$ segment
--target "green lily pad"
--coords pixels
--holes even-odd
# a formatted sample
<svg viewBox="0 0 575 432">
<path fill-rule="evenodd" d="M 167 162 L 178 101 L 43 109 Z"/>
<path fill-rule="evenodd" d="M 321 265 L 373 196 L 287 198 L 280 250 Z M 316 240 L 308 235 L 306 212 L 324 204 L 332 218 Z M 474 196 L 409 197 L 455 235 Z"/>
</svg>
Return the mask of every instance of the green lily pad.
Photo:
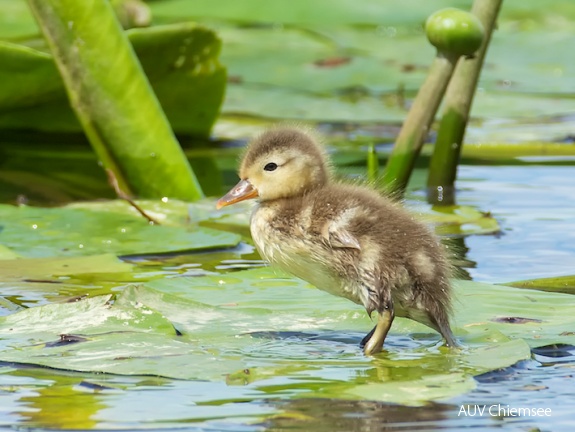
<svg viewBox="0 0 575 432">
<path fill-rule="evenodd" d="M 19 257 L 19 255 L 14 252 L 10 249 L 5 246 L 0 244 L 0 260 L 10 260 L 15 259 Z"/>
<path fill-rule="evenodd" d="M 19 254 L 26 257 L 71 256 L 90 255 L 109 253 L 120 255 L 139 255 L 152 253 L 199 250 L 205 250 L 236 246 L 240 239 L 240 235 L 196 226 L 151 226 L 141 216 L 123 215 L 118 213 L 69 208 L 49 208 L 19 207 L 0 205 L 0 217 L 4 229 L 0 233 L 0 242 Z"/>
<path fill-rule="evenodd" d="M 147 215 L 156 221 L 162 226 L 184 226 L 190 223 L 196 223 L 196 220 L 190 220 L 189 214 L 190 208 L 203 207 L 200 203 L 194 202 L 193 204 L 178 200 L 165 198 L 164 200 L 135 200 L 136 204 L 145 211 Z M 139 212 L 125 200 L 115 199 L 116 200 L 89 201 L 72 203 L 66 206 L 66 208 L 75 209 L 80 209 L 124 216 L 141 217 Z"/>
<path fill-rule="evenodd" d="M 464 346 L 461 350 L 437 349 L 439 336 L 425 327 L 404 319 L 396 319 L 384 352 L 374 357 L 364 357 L 357 344 L 372 325 L 359 306 L 315 289 L 301 281 L 276 274 L 272 269 L 266 268 L 216 276 L 155 280 L 147 286 L 129 286 L 111 305 L 108 295 L 74 303 L 32 308 L 0 319 L 0 360 L 88 372 L 107 372 L 121 374 L 149 374 L 182 379 L 207 379 L 248 386 L 245 391 L 258 392 L 264 397 L 326 397 L 350 399 L 371 399 L 412 404 L 449 397 L 469 390 L 475 385 L 472 376 L 513 364 L 530 356 L 529 348 L 554 343 L 575 343 L 575 336 L 566 334 L 565 329 L 572 327 L 575 319 L 570 312 L 575 305 L 573 296 L 459 281 L 455 282 L 456 301 L 454 323 L 455 333 Z M 273 377 L 289 378 L 289 384 L 273 385 Z M 334 378 L 343 373 L 347 379 Z"/>
<path fill-rule="evenodd" d="M 24 308 L 18 305 L 3 297 L 0 297 L 0 316 L 7 315 L 11 314 L 20 310 Z"/>
<path fill-rule="evenodd" d="M 422 24 L 430 13 L 447 6 L 469 8 L 469 2 L 427 1 L 425 5 L 402 1 L 379 2 L 363 0 L 360 7 L 346 0 L 290 3 L 289 9 L 279 1 L 246 0 L 239 5 L 228 1 L 216 8 L 210 2 L 202 1 L 189 4 L 182 0 L 166 0 L 150 5 L 158 22 L 172 22 L 184 19 L 204 20 L 216 29 L 224 41 L 222 59 L 229 69 L 231 79 L 223 109 L 225 115 L 243 114 L 278 119 L 291 118 L 312 121 L 381 122 L 400 122 L 405 116 L 407 105 L 403 99 L 412 97 L 425 78 L 435 51 L 426 40 L 421 30 Z M 569 79 L 575 67 L 574 59 L 556 55 L 558 51 L 547 48 L 563 46 L 573 37 L 575 27 L 566 17 L 573 13 L 573 4 L 559 0 L 551 6 L 533 1 L 503 7 L 498 22 L 498 29 L 493 36 L 473 109 L 473 118 L 519 118 L 529 116 L 546 116 L 571 112 L 570 100 L 573 84 Z M 261 24 L 250 26 L 238 26 L 237 21 Z M 552 140 L 556 135 L 548 134 L 538 139 Z M 516 140 L 523 132 L 519 130 L 512 139 Z"/>
<path fill-rule="evenodd" d="M 283 322 L 283 330 L 296 331 L 305 330 L 308 322 L 315 326 L 336 330 L 351 329 L 366 330 L 367 319 L 359 307 L 337 297 L 330 296 L 298 279 L 289 277 L 272 268 L 263 268 L 234 273 L 194 278 L 163 279 L 149 282 L 149 287 L 182 297 L 198 300 L 215 307 L 225 307 L 232 310 L 255 309 L 282 316 L 274 316 L 274 330 Z M 454 322 L 456 335 L 466 341 L 496 342 L 510 338 L 526 340 L 531 346 L 536 347 L 554 343 L 575 343 L 575 336 L 563 335 L 565 329 L 575 322 L 575 317 L 560 311 L 575 307 L 575 299 L 569 295 L 511 288 L 468 281 L 455 280 Z M 429 328 L 410 320 L 398 318 L 392 329 L 403 334 L 413 332 L 430 332 Z M 288 312 L 305 316 L 303 321 L 291 316 Z M 299 301 L 293 302 L 295 290 Z M 514 318 L 525 318 L 525 323 L 520 320 Z"/>
<path fill-rule="evenodd" d="M 2 282 L 25 279 L 53 279 L 59 276 L 64 276 L 84 274 L 107 273 L 116 273 L 129 272 L 135 267 L 131 264 L 123 262 L 114 255 L 110 254 L 105 255 L 64 258 L 36 258 L 5 260 L 0 260 L 0 272 L 2 275 Z"/>
<path fill-rule="evenodd" d="M 464 236 L 472 234 L 493 234 L 497 233 L 501 230 L 497 221 L 489 212 L 483 212 L 472 207 L 468 206 L 434 206 L 429 210 L 422 214 L 423 219 L 435 225 L 437 234 L 444 236 Z"/>
<path fill-rule="evenodd" d="M 521 288 L 527 288 L 537 290 L 555 292 L 570 294 L 575 294 L 575 276 L 570 275 L 568 276 L 563 276 L 528 280 L 511 282 L 503 284 L 503 285 Z"/>
<path fill-rule="evenodd" d="M 250 23 L 255 22 L 306 25 L 310 24 L 328 26 L 347 24 L 369 24 L 373 25 L 390 24 L 420 24 L 421 16 L 425 16 L 438 8 L 449 6 L 458 6 L 464 7 L 468 4 L 463 0 L 430 0 L 422 5 L 417 0 L 380 2 L 376 0 L 362 0 L 360 8 L 357 3 L 347 0 L 319 0 L 312 3 L 302 0 L 293 0 L 289 5 L 279 0 L 250 0 L 244 1 L 240 4 L 231 0 L 222 0 L 216 8 L 209 0 L 199 0 L 193 5 L 185 0 L 165 0 L 152 3 L 151 7 L 154 15 L 158 20 L 193 19 L 200 17 L 222 20 L 241 21 Z"/>
<path fill-rule="evenodd" d="M 249 239 L 249 219 L 254 202 L 242 202 L 235 205 L 217 211 L 214 199 L 207 199 L 189 203 L 173 199 L 165 200 L 136 200 L 136 204 L 152 218 L 163 226 L 182 226 L 188 224 L 194 226 L 201 224 L 201 226 L 238 233 Z M 130 215 L 135 217 L 140 214 L 124 200 L 113 200 L 109 201 L 99 201 L 72 203 L 66 207 L 98 211 L 122 215 Z"/>
</svg>

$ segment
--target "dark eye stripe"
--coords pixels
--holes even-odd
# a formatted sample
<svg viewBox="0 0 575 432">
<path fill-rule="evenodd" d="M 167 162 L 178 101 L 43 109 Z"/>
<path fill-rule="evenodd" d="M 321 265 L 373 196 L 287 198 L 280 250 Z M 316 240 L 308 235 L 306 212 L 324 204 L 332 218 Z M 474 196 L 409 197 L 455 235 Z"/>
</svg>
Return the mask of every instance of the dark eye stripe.
<svg viewBox="0 0 575 432">
<path fill-rule="evenodd" d="M 276 163 L 271 162 L 271 163 L 266 164 L 264 168 L 265 171 L 274 171 L 278 167 Z"/>
</svg>

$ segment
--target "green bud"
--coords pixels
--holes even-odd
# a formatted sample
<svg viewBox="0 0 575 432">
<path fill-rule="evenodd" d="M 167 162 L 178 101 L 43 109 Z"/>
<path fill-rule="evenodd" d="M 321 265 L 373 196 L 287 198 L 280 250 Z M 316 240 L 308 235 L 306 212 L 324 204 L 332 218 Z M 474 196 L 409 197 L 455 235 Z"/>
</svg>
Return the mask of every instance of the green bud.
<svg viewBox="0 0 575 432">
<path fill-rule="evenodd" d="M 476 16 L 468 12 L 453 8 L 445 8 L 434 13 L 427 19 L 425 27 L 427 36 L 430 43 L 436 47 L 440 53 L 458 56 L 468 56 L 474 54 L 480 47 L 483 41 L 484 35 L 484 29 L 482 24 Z"/>
</svg>

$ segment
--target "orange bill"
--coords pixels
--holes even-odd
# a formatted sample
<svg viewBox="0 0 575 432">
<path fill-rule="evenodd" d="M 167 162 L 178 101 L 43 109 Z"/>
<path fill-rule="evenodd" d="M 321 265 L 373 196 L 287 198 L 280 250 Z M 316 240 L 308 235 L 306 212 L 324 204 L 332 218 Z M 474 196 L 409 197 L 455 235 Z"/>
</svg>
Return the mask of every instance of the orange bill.
<svg viewBox="0 0 575 432">
<path fill-rule="evenodd" d="M 256 198 L 258 195 L 257 189 L 256 191 L 248 180 L 242 180 L 224 196 L 217 201 L 216 208 L 219 209 L 226 206 L 242 201 L 249 199 Z"/>
</svg>

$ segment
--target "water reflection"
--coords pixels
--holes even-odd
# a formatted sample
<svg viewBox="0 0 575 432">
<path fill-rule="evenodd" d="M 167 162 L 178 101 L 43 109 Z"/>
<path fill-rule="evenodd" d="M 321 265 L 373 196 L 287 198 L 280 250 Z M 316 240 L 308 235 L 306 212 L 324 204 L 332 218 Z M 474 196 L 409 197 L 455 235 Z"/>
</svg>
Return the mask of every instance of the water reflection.
<svg viewBox="0 0 575 432">
<path fill-rule="evenodd" d="M 270 404 L 284 411 L 264 424 L 266 431 L 312 431 L 316 432 L 327 431 L 396 431 L 435 430 L 444 428 L 444 422 L 455 409 L 452 405 L 432 403 L 419 407 L 412 407 L 368 401 L 357 401 L 326 399 L 301 399 L 288 401 L 275 401 Z"/>
<path fill-rule="evenodd" d="M 84 381 L 79 374 L 55 374 L 47 370 L 26 367 L 13 370 L 10 374 L 15 401 L 12 415 L 19 417 L 21 422 L 31 427 L 58 429 L 93 429 L 97 423 L 92 417 L 105 406 L 99 393 L 108 387 L 100 385 L 100 390 L 83 391 L 79 387 Z"/>
</svg>

